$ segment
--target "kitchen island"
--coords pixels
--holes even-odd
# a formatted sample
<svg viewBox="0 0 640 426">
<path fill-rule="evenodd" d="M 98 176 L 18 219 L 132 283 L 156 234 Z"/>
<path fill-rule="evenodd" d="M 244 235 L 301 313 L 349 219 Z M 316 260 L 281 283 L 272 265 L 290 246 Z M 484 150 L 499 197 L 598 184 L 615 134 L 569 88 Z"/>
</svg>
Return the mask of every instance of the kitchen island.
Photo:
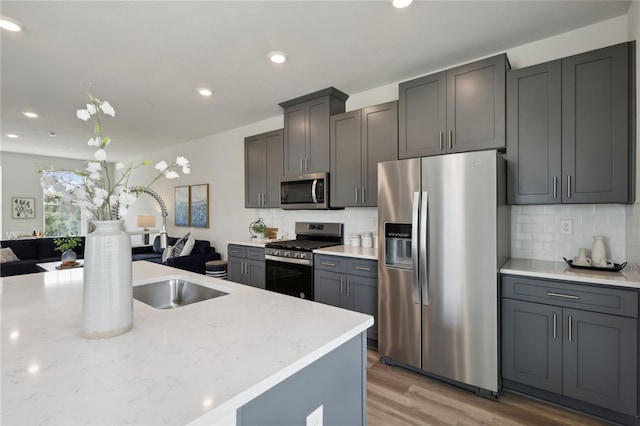
<svg viewBox="0 0 640 426">
<path fill-rule="evenodd" d="M 170 310 L 159 310 L 134 299 L 134 328 L 127 333 L 110 339 L 91 340 L 80 337 L 81 322 L 83 270 L 74 269 L 4 278 L 0 282 L 2 298 L 2 392 L 1 421 L 3 425 L 57 424 L 61 425 L 138 424 L 251 424 L 257 419 L 278 421 L 278 412 L 294 415 L 287 422 L 303 424 L 307 415 L 322 405 L 325 425 L 356 417 L 361 425 L 366 423 L 366 331 L 374 322 L 370 316 L 147 262 L 133 262 L 134 287 L 168 276 L 180 277 L 230 294 Z"/>
</svg>

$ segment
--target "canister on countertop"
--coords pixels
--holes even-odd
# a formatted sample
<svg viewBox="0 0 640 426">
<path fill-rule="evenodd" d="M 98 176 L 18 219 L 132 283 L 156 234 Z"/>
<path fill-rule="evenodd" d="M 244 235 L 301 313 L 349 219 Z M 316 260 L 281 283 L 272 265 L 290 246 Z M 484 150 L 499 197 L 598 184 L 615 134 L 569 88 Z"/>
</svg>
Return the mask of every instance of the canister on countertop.
<svg viewBox="0 0 640 426">
<path fill-rule="evenodd" d="M 374 248 L 378 248 L 378 232 L 374 232 L 373 235 L 373 246 Z"/>
<path fill-rule="evenodd" d="M 372 248 L 373 246 L 373 236 L 372 232 L 364 232 L 362 235 L 361 241 L 363 249 L 364 248 Z"/>
<path fill-rule="evenodd" d="M 361 235 L 359 234 L 351 234 L 350 237 L 350 242 L 351 246 L 356 247 L 360 247 L 361 245 Z"/>
</svg>

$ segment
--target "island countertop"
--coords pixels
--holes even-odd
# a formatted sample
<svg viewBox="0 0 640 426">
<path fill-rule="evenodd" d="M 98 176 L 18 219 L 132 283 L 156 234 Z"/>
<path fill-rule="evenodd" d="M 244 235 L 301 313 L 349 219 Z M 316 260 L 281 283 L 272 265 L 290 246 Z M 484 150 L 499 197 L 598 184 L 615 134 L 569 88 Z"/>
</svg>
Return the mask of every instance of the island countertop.
<svg viewBox="0 0 640 426">
<path fill-rule="evenodd" d="M 158 310 L 134 299 L 134 328 L 127 333 L 110 339 L 92 340 L 80 337 L 83 272 L 77 269 L 9 277 L 0 280 L 2 299 L 2 424 L 85 425 L 112 424 L 215 424 L 235 415 L 236 409 L 364 331 L 373 324 L 373 317 L 143 261 L 133 262 L 134 285 L 144 284 L 168 276 L 180 276 L 203 285 L 229 292 L 225 296 L 170 310 Z"/>
</svg>

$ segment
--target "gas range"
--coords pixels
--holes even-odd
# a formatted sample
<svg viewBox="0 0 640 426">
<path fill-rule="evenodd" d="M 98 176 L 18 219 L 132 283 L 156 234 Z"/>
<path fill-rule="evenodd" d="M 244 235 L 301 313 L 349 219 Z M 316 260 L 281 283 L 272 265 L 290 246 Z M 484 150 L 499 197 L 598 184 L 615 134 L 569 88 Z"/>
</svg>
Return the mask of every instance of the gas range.
<svg viewBox="0 0 640 426">
<path fill-rule="evenodd" d="M 296 236 L 296 240 L 289 240 L 269 242 L 265 246 L 265 259 L 293 263 L 300 263 L 309 265 L 313 265 L 313 250 L 321 248 L 343 244 L 343 225 L 339 223 L 296 222 L 295 228 Z"/>
</svg>

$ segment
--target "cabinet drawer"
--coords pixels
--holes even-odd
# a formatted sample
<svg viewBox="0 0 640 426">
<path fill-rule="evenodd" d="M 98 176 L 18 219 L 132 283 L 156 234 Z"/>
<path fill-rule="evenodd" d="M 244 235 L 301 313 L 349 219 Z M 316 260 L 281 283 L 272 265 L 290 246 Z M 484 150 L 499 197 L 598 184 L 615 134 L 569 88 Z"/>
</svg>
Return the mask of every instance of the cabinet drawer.
<svg viewBox="0 0 640 426">
<path fill-rule="evenodd" d="M 320 270 L 332 271 L 337 272 L 345 272 L 348 258 L 344 257 L 328 255 L 324 255 L 316 254 L 315 257 L 314 268 Z"/>
<path fill-rule="evenodd" d="M 367 277 L 377 278 L 378 274 L 377 267 L 377 261 L 373 260 L 360 259 L 354 258 L 349 258 L 346 267 L 346 272 L 349 274 Z"/>
<path fill-rule="evenodd" d="M 616 288 L 601 287 L 578 283 L 514 276 L 502 276 L 502 297 L 507 298 L 550 304 L 578 309 L 638 318 L 638 295 L 636 291 Z"/>
<path fill-rule="evenodd" d="M 245 258 L 246 256 L 246 248 L 248 247 L 244 246 L 231 244 L 228 247 L 228 256 L 231 257 L 240 257 Z"/>
<path fill-rule="evenodd" d="M 259 260 L 264 261 L 265 259 L 265 249 L 263 248 L 251 247 L 246 247 L 246 258 L 255 260 Z"/>
</svg>

